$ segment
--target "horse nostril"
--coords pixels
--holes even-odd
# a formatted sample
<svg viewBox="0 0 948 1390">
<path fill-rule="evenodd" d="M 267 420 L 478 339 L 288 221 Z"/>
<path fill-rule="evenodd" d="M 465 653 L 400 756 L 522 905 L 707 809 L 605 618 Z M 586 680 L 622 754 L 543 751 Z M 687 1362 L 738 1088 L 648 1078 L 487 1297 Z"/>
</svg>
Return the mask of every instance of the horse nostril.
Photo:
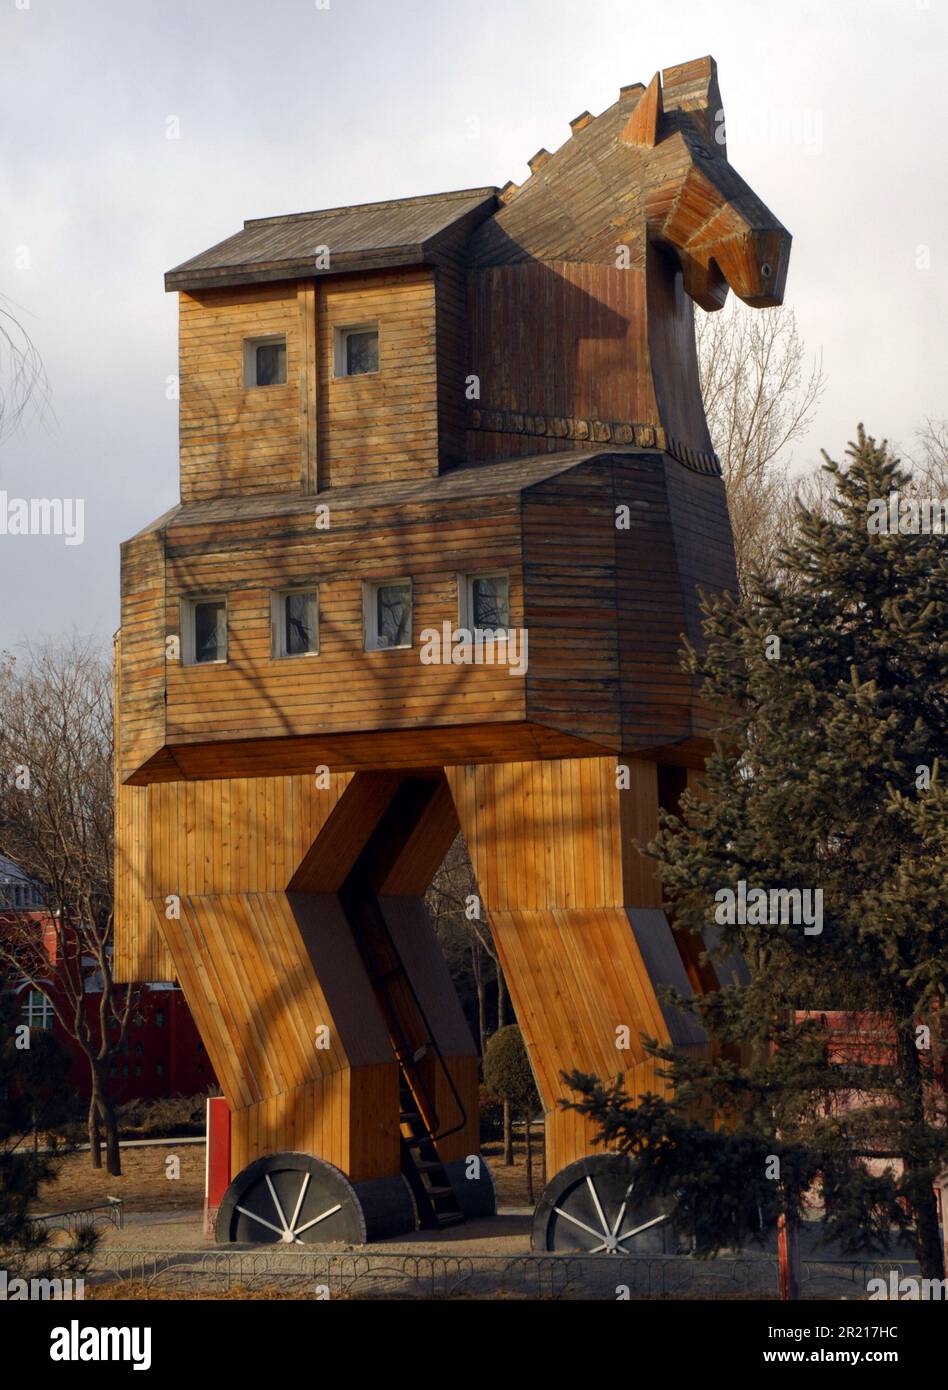
<svg viewBox="0 0 948 1390">
<path fill-rule="evenodd" d="M 769 279 L 774 271 L 770 263 L 763 263 L 761 267 L 761 274 L 764 279 Z"/>
</svg>

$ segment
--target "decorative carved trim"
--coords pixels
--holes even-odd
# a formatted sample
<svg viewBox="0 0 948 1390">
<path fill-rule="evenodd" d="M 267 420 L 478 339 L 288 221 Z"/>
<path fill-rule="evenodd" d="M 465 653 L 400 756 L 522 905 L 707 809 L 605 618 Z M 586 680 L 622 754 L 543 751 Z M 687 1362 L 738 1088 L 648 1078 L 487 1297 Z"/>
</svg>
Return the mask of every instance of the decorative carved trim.
<svg viewBox="0 0 948 1390">
<path fill-rule="evenodd" d="M 689 448 L 666 432 L 663 427 L 650 424 L 594 420 L 587 418 L 555 417 L 504 410 L 473 409 L 468 414 L 467 427 L 473 430 L 567 439 L 583 442 L 624 445 L 663 449 L 692 472 L 721 477 L 721 466 L 717 455 Z"/>
</svg>

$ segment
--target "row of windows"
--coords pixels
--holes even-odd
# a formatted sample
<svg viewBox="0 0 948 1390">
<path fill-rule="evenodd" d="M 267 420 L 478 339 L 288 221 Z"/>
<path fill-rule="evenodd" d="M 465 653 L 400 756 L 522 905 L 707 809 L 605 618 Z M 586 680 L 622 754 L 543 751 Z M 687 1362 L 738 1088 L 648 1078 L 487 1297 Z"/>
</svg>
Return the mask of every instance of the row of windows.
<svg viewBox="0 0 948 1390">
<path fill-rule="evenodd" d="M 396 578 L 363 584 L 364 650 L 371 651 L 412 647 L 412 582 L 410 578 Z M 279 591 L 271 594 L 271 656 L 281 658 L 319 654 L 318 620 L 319 616 L 318 588 Z M 227 661 L 227 597 L 208 595 L 182 601 L 182 658 L 186 664 L 218 663 Z M 505 573 L 483 573 L 459 576 L 459 617 L 462 628 L 493 630 L 509 627 L 509 579 Z"/>
<path fill-rule="evenodd" d="M 377 373 L 379 369 L 379 329 L 376 323 L 338 327 L 334 329 L 333 360 L 333 375 L 337 378 Z M 285 335 L 269 335 L 265 337 L 245 339 L 243 347 L 244 387 L 269 387 L 287 384 L 287 354 Z"/>
</svg>

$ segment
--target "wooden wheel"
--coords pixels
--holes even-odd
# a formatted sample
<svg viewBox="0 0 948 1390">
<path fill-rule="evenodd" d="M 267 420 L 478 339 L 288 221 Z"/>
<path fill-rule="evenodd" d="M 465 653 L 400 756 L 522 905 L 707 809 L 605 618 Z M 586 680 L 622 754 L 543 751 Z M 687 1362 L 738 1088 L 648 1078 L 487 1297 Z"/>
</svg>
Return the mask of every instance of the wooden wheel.
<svg viewBox="0 0 948 1390">
<path fill-rule="evenodd" d="M 664 1253 L 668 1215 L 657 1202 L 631 1205 L 630 1194 L 634 1168 L 631 1159 L 615 1154 L 598 1154 L 585 1157 L 561 1170 L 547 1186 L 536 1209 L 532 1243 L 535 1250 L 611 1254 Z"/>
<path fill-rule="evenodd" d="M 358 1194 L 341 1171 L 323 1160 L 304 1153 L 286 1152 L 266 1156 L 249 1165 L 230 1183 L 219 1208 L 216 1223 L 216 1237 L 219 1242 L 301 1245 L 330 1242 L 363 1243 L 366 1239 L 366 1225 Z"/>
</svg>

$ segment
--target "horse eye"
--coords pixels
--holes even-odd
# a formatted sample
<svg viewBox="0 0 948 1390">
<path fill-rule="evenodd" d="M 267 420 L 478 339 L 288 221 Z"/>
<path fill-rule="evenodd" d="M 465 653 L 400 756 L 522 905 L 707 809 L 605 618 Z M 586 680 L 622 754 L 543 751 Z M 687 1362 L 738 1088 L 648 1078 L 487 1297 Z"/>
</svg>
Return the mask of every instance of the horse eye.
<svg viewBox="0 0 948 1390">
<path fill-rule="evenodd" d="M 772 267 L 770 263 L 764 263 L 761 267 L 761 276 L 769 279 L 772 274 Z"/>
</svg>

